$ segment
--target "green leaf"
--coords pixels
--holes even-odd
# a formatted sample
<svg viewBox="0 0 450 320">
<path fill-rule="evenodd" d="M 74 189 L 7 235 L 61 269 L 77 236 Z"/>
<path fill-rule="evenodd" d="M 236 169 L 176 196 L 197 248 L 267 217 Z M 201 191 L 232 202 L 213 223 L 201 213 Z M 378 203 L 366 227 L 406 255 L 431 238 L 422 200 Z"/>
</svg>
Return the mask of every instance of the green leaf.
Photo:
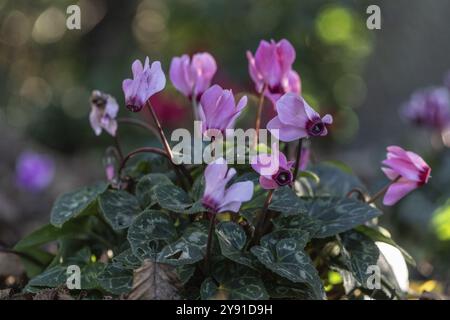
<svg viewBox="0 0 450 320">
<path fill-rule="evenodd" d="M 317 196 L 330 196 L 345 197 L 350 190 L 357 188 L 365 191 L 365 187 L 357 177 L 346 171 L 342 170 L 342 166 L 337 166 L 336 164 L 328 163 L 322 163 L 312 167 L 310 171 L 316 174 L 319 178 L 320 182 L 313 187 L 314 193 Z"/>
<path fill-rule="evenodd" d="M 82 188 L 76 191 L 64 194 L 57 199 L 51 211 L 51 224 L 57 227 L 61 227 L 66 222 L 72 218 L 79 216 L 83 214 L 88 214 L 93 211 L 96 204 L 97 197 L 106 190 L 108 184 L 100 183 L 94 186 Z"/>
<path fill-rule="evenodd" d="M 158 185 L 154 190 L 156 202 L 164 209 L 179 213 L 191 214 L 206 211 L 202 206 L 200 201 L 193 203 L 188 194 L 182 189 L 174 185 Z"/>
<path fill-rule="evenodd" d="M 385 230 L 380 227 L 370 227 L 363 225 L 356 227 L 357 231 L 365 235 L 371 239 L 376 242 L 383 242 L 391 245 L 399 249 L 403 256 L 406 262 L 408 262 L 411 266 L 415 267 L 416 263 L 413 257 L 405 250 L 401 247 L 389 236 Z"/>
<path fill-rule="evenodd" d="M 251 251 L 263 265 L 273 272 L 295 283 L 304 283 L 310 286 L 314 292 L 316 299 L 323 299 L 325 296 L 322 283 L 317 271 L 308 255 L 303 250 L 303 249 L 297 240 L 293 239 L 283 239 L 278 242 L 273 250 L 263 246 L 255 246 L 251 248 Z"/>
<path fill-rule="evenodd" d="M 377 208 L 376 208 L 357 200 L 342 198 L 328 197 L 318 197 L 316 198 L 303 198 L 307 208 L 308 214 L 312 219 L 317 220 L 321 223 L 321 229 L 316 233 L 315 238 L 325 238 L 349 230 L 366 222 L 382 214 Z"/>
<path fill-rule="evenodd" d="M 195 222 L 187 227 L 180 238 L 174 242 L 166 245 L 158 255 L 158 262 L 174 265 L 178 265 L 193 264 L 203 259 L 206 249 L 208 234 L 208 230 L 207 223 L 203 222 Z"/>
<path fill-rule="evenodd" d="M 285 299 L 308 300 L 313 300 L 317 299 L 316 295 L 308 285 L 301 283 L 294 283 L 280 277 L 276 277 L 275 279 L 270 279 L 270 281 L 266 281 L 265 285 L 269 294 L 271 298 L 280 299 Z"/>
<path fill-rule="evenodd" d="M 114 230 L 118 230 L 128 228 L 132 222 L 135 217 L 141 212 L 138 201 L 134 196 L 127 192 L 122 190 L 107 190 L 99 196 L 99 207 L 100 211 L 103 215 L 108 223 L 111 225 Z"/>
<path fill-rule="evenodd" d="M 131 291 L 133 282 L 133 270 L 121 268 L 114 264 L 108 264 L 104 270 L 98 275 L 98 281 L 101 287 L 105 290 L 109 292 L 117 295 L 129 293 Z"/>
<path fill-rule="evenodd" d="M 218 299 L 241 300 L 265 300 L 270 299 L 262 281 L 258 277 L 248 276 L 239 276 L 222 283 L 219 288 L 214 281 L 210 278 L 205 279 L 201 286 L 200 293 L 202 299 L 205 300 Z"/>
<path fill-rule="evenodd" d="M 165 174 L 157 173 L 152 173 L 144 176 L 140 179 L 136 186 L 136 198 L 138 199 L 139 203 L 142 208 L 147 208 L 151 206 L 157 202 L 154 195 L 154 189 L 159 185 L 167 184 L 168 185 L 173 185 L 172 181 Z"/>
<path fill-rule="evenodd" d="M 218 239 L 222 254 L 229 259 L 238 263 L 245 265 L 249 267 L 254 268 L 254 257 L 247 252 L 243 251 L 245 245 L 247 241 L 247 237 L 244 231 L 241 226 L 236 223 L 231 221 L 222 222 L 217 225 L 215 231 Z"/>
<path fill-rule="evenodd" d="M 368 278 L 371 276 L 371 273 L 367 273 L 369 266 L 376 266 L 380 253 L 379 249 L 371 239 L 360 233 L 351 230 L 340 235 L 343 247 L 343 255 L 346 259 L 347 266 L 352 272 L 356 279 L 362 286 L 366 287 Z"/>
<path fill-rule="evenodd" d="M 320 177 L 315 173 L 314 172 L 305 170 L 306 171 L 301 171 L 298 176 L 301 178 L 304 178 L 309 179 L 318 184 L 320 183 Z"/>
<path fill-rule="evenodd" d="M 303 200 L 295 194 L 293 190 L 287 186 L 276 189 L 274 192 L 272 201 L 269 207 L 270 210 L 277 211 L 284 215 L 294 215 L 307 212 Z"/>
<path fill-rule="evenodd" d="M 21 240 L 15 245 L 14 249 L 18 251 L 23 250 L 27 248 L 35 247 L 54 241 L 63 236 L 69 236 L 74 235 L 78 233 L 82 230 L 83 226 L 79 223 L 73 223 L 67 222 L 63 227 L 59 228 L 54 226 L 50 224 L 45 225 L 38 229 L 33 232 Z"/>
<path fill-rule="evenodd" d="M 119 268 L 124 269 L 133 270 L 139 268 L 142 264 L 141 260 L 139 260 L 139 258 L 135 256 L 130 248 L 122 252 L 113 258 L 112 263 L 114 265 Z"/>
<path fill-rule="evenodd" d="M 146 210 L 135 219 L 129 228 L 128 233 L 128 238 L 133 254 L 141 260 L 148 259 L 155 261 L 157 255 L 162 249 L 162 248 L 176 239 L 177 233 L 173 221 L 168 214 L 160 211 L 152 210 Z"/>
<path fill-rule="evenodd" d="M 191 279 L 195 272 L 196 268 L 196 266 L 194 265 L 180 265 L 175 268 L 175 271 L 177 275 L 180 282 L 184 285 Z"/>
<path fill-rule="evenodd" d="M 305 214 L 301 214 L 293 216 L 280 216 L 272 220 L 275 230 L 279 230 L 292 229 L 308 233 L 310 238 L 314 237 L 316 233 L 320 230 L 321 226 L 320 221 L 312 219 L 312 218 Z"/>
<path fill-rule="evenodd" d="M 299 247 L 303 249 L 311 238 L 309 233 L 301 230 L 291 229 L 278 229 L 262 237 L 260 241 L 261 245 L 272 250 L 275 250 L 277 245 L 281 240 L 286 239 L 291 239 L 297 241 Z"/>
</svg>

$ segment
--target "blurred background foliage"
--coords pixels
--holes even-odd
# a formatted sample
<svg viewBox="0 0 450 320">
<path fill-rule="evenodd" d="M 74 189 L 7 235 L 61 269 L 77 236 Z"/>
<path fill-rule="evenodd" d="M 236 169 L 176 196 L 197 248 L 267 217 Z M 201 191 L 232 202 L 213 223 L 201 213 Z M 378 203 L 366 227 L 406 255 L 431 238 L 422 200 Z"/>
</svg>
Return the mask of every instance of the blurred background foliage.
<svg viewBox="0 0 450 320">
<path fill-rule="evenodd" d="M 160 60 L 167 75 L 171 57 L 208 50 L 217 59 L 218 69 L 214 82 L 233 89 L 237 94 L 254 92 L 247 68 L 246 50 L 255 51 L 261 39 L 288 39 L 298 51 L 294 68 L 300 73 L 304 97 L 316 109 L 333 114 L 335 120 L 329 138 L 314 141 L 315 158 L 319 160 L 339 159 L 351 167 L 367 184 L 370 190 L 376 190 L 387 182 L 379 168 L 386 145 L 397 144 L 422 154 L 434 169 L 431 183 L 408 197 L 397 206 L 387 210 L 383 220 L 392 230 L 394 238 L 418 259 L 418 267 L 413 276 L 419 279 L 435 278 L 448 284 L 450 277 L 450 151 L 436 134 L 411 126 L 401 119 L 398 110 L 416 88 L 442 84 L 442 76 L 450 67 L 450 43 L 448 39 L 450 3 L 445 0 L 423 1 L 289 0 L 281 1 L 259 0 L 83 0 L 79 1 L 67 0 L 0 0 L 0 224 L 14 226 L 15 230 L 0 226 L 0 240 L 11 244 L 39 223 L 47 220 L 52 201 L 59 194 L 103 177 L 102 158 L 105 147 L 112 142 L 106 134 L 96 139 L 88 123 L 90 91 L 97 89 L 111 93 L 123 107 L 122 79 L 131 76 L 130 63 L 147 55 L 153 60 Z M 15 187 L 13 182 L 15 162 L 21 152 L 30 148 L 50 154 L 57 160 L 55 181 L 45 193 L 39 195 L 25 193 Z M 187 126 L 190 120 L 189 103 L 168 82 L 166 90 L 157 97 L 156 106 L 167 127 Z M 382 29 L 371 31 L 366 28 L 366 9 L 369 4 L 379 4 L 382 15 Z M 143 132 L 127 129 L 120 136 L 129 149 L 135 145 L 156 143 Z M 66 6 L 77 3 L 81 8 L 81 30 L 66 29 Z M 252 125 L 255 109 L 250 105 L 240 124 L 245 127 Z M 266 120 L 274 114 L 271 106 L 267 103 Z M 128 114 L 122 107 L 120 114 Z"/>
</svg>

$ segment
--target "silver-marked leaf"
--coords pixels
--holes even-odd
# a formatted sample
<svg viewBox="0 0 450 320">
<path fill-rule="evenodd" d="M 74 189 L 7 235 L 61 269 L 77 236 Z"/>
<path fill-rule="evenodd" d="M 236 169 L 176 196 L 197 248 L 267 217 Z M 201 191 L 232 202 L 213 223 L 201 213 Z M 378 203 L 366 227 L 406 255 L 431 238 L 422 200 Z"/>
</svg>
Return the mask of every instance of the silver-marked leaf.
<svg viewBox="0 0 450 320">
<path fill-rule="evenodd" d="M 300 231 L 307 232 L 311 239 L 319 231 L 321 227 L 321 223 L 317 220 L 312 219 L 312 218 L 305 214 L 298 214 L 300 215 L 288 216 L 280 216 L 272 220 L 275 230 L 293 229 Z"/>
<path fill-rule="evenodd" d="M 173 185 L 172 181 L 165 174 L 157 173 L 152 173 L 144 176 L 140 179 L 136 186 L 136 191 L 135 193 L 141 207 L 146 209 L 157 202 L 154 195 L 154 191 L 155 187 L 165 184 L 169 185 Z"/>
<path fill-rule="evenodd" d="M 205 279 L 201 286 L 200 293 L 202 300 L 265 300 L 270 299 L 262 281 L 258 277 L 252 276 L 238 276 L 229 279 L 223 283 L 220 284 L 220 287 L 210 278 Z"/>
<path fill-rule="evenodd" d="M 101 287 L 105 290 L 109 292 L 117 295 L 129 293 L 131 291 L 133 282 L 133 270 L 121 268 L 114 264 L 109 264 L 98 276 L 98 281 Z"/>
<path fill-rule="evenodd" d="M 376 266 L 380 252 L 375 243 L 368 237 L 360 233 L 351 230 L 341 234 L 340 236 L 342 241 L 343 249 L 343 255 L 347 266 L 352 272 L 356 279 L 362 286 L 366 287 L 368 278 L 372 276 L 372 272 L 369 272 L 369 267 Z"/>
<path fill-rule="evenodd" d="M 307 212 L 302 198 L 298 197 L 292 189 L 287 186 L 276 189 L 274 192 L 271 204 L 269 205 L 269 209 L 271 210 L 280 212 L 283 215 L 294 215 L 303 213 Z"/>
<path fill-rule="evenodd" d="M 178 265 L 193 264 L 203 259 L 206 249 L 208 234 L 208 228 L 206 223 L 202 222 L 194 222 L 186 228 L 181 237 L 176 241 L 165 246 L 158 255 L 158 262 L 174 265 Z"/>
<path fill-rule="evenodd" d="M 154 190 L 155 198 L 158 204 L 164 209 L 179 213 L 191 214 L 205 211 L 200 201 L 193 203 L 187 193 L 182 189 L 174 185 L 159 185 Z"/>
<path fill-rule="evenodd" d="M 321 226 L 320 230 L 315 234 L 315 238 L 324 238 L 335 235 L 339 233 L 347 231 L 368 221 L 382 214 L 380 210 L 360 201 L 345 198 L 327 197 L 318 197 L 316 198 L 303 198 L 307 208 L 308 214 L 311 218 L 320 222 Z"/>
<path fill-rule="evenodd" d="M 216 234 L 218 238 L 219 243 L 222 254 L 229 259 L 252 268 L 254 267 L 254 257 L 243 249 L 247 241 L 247 237 L 244 231 L 240 225 L 234 222 L 229 221 L 219 223 L 216 227 Z"/>
<path fill-rule="evenodd" d="M 355 176 L 350 173 L 345 171 L 335 164 L 331 163 L 322 163 L 314 166 L 309 169 L 319 177 L 320 181 L 319 183 L 313 186 L 313 192 L 315 196 L 328 196 L 345 197 L 350 190 L 357 188 L 363 191 L 366 191 L 365 187 L 359 179 Z"/>
<path fill-rule="evenodd" d="M 291 229 L 279 229 L 271 232 L 262 237 L 260 241 L 261 245 L 274 251 L 280 240 L 286 239 L 292 239 L 298 242 L 299 247 L 303 249 L 309 241 L 311 237 L 309 233 L 301 230 Z"/>
<path fill-rule="evenodd" d="M 122 190 L 107 190 L 99 196 L 99 209 L 105 218 L 107 222 L 111 225 L 114 230 L 118 230 L 128 228 L 134 219 L 141 211 L 138 201 L 134 195 Z"/>
<path fill-rule="evenodd" d="M 251 251 L 263 265 L 273 272 L 295 283 L 305 283 L 311 287 L 315 295 L 315 299 L 323 299 L 325 296 L 323 285 L 317 271 L 308 255 L 303 250 L 303 249 L 295 239 L 283 239 L 278 242 L 274 250 L 261 246 L 255 246 L 251 248 Z"/>
<path fill-rule="evenodd" d="M 112 264 L 119 268 L 124 269 L 132 270 L 136 269 L 142 265 L 142 261 L 136 256 L 133 253 L 131 249 L 127 249 L 119 254 L 119 255 L 115 256 L 112 261 Z"/>
<path fill-rule="evenodd" d="M 184 285 L 191 279 L 195 272 L 196 268 L 196 266 L 194 265 L 180 265 L 175 268 L 175 271 L 181 284 Z"/>
<path fill-rule="evenodd" d="M 171 219 L 169 215 L 163 212 L 154 210 L 146 210 L 135 219 L 129 228 L 128 233 L 128 238 L 133 254 L 138 257 L 142 261 L 146 259 L 155 261 L 158 253 L 162 250 L 162 248 L 176 239 L 177 235 L 173 220 Z"/>
<path fill-rule="evenodd" d="M 70 219 L 84 214 L 88 214 L 95 211 L 97 197 L 106 190 L 108 184 L 100 183 L 91 187 L 85 187 L 70 193 L 64 194 L 57 199 L 51 211 L 51 224 L 57 227 L 61 227 L 64 223 Z"/>
</svg>

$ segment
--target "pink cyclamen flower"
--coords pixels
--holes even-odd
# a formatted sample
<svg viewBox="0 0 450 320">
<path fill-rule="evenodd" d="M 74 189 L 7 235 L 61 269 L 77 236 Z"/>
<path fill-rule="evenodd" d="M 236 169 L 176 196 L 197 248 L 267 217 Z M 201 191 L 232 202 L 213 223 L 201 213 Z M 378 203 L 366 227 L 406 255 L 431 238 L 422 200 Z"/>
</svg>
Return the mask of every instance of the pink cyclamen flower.
<svg viewBox="0 0 450 320">
<path fill-rule="evenodd" d="M 250 51 L 247 51 L 247 56 L 249 63 L 249 73 L 256 87 L 256 91 L 260 93 L 266 87 L 264 94 L 274 103 L 284 94 L 289 92 L 301 94 L 301 81 L 298 73 L 291 69 L 296 55 L 295 50 L 288 40 L 283 39 L 277 43 L 273 39 L 270 43 L 266 41 L 261 41 L 254 57 Z"/>
<path fill-rule="evenodd" d="M 224 90 L 218 85 L 214 85 L 205 91 L 201 98 L 199 108 L 199 116 L 202 123 L 202 133 L 208 136 L 208 130 L 215 131 L 219 131 L 223 134 L 225 130 L 233 127 L 235 122 L 242 110 L 247 104 L 247 97 L 243 96 L 236 105 L 234 96 L 231 90 Z"/>
<path fill-rule="evenodd" d="M 216 61 L 211 54 L 205 52 L 203 53 L 198 53 L 193 55 L 191 60 L 188 55 L 183 55 L 180 57 L 173 57 L 171 64 L 169 74 L 174 87 L 184 95 L 190 99 L 194 98 L 198 100 L 204 91 L 209 88 L 211 81 L 215 74 L 217 69 Z"/>
<path fill-rule="evenodd" d="M 327 135 L 327 125 L 332 124 L 333 120 L 332 116 L 328 114 L 321 118 L 319 114 L 307 104 L 307 103 L 302 97 L 292 93 L 287 93 L 278 100 L 276 104 L 277 113 L 278 115 L 268 122 L 267 128 L 272 134 L 280 140 L 286 142 L 297 140 L 304 137 L 323 136 Z"/>
<path fill-rule="evenodd" d="M 115 136 L 118 127 L 116 119 L 119 107 L 115 99 L 111 96 L 107 94 L 101 92 L 97 90 L 93 90 L 91 97 L 91 110 L 89 118 L 91 126 L 97 136 L 101 134 L 102 130 L 103 129 L 109 133 L 110 135 Z"/>
<path fill-rule="evenodd" d="M 17 161 L 16 168 L 16 183 L 18 187 L 27 191 L 34 192 L 38 192 L 47 188 L 53 180 L 54 176 L 55 166 L 53 159 L 47 155 L 37 153 L 29 151 L 26 151 L 21 154 Z"/>
<path fill-rule="evenodd" d="M 427 127 L 434 129 L 442 130 L 450 126 L 450 94 L 447 88 L 442 87 L 440 88 L 433 88 L 417 92 L 413 94 L 409 102 L 402 108 L 402 114 L 410 121 L 418 125 Z"/>
<path fill-rule="evenodd" d="M 132 65 L 133 79 L 125 79 L 122 84 L 122 86 L 125 96 L 126 107 L 133 112 L 139 112 L 143 107 L 149 98 L 156 93 L 162 91 L 164 88 L 166 83 L 166 79 L 161 67 L 161 63 L 158 61 L 153 62 L 150 68 L 148 56 L 146 57 L 144 67 L 140 60 L 135 60 Z"/>
<path fill-rule="evenodd" d="M 389 187 L 384 197 L 383 203 L 386 205 L 393 205 L 406 195 L 415 189 L 427 183 L 430 177 L 431 169 L 425 161 L 418 155 L 410 151 L 406 151 L 400 147 L 396 146 L 391 146 L 387 148 L 387 159 L 382 162 L 385 167 L 382 167 L 382 170 L 393 183 Z"/>
<path fill-rule="evenodd" d="M 311 151 L 310 148 L 306 148 L 302 147 L 302 150 L 298 167 L 302 171 L 306 169 L 308 165 L 309 164 Z"/>
<path fill-rule="evenodd" d="M 204 173 L 205 181 L 205 189 L 202 201 L 203 206 L 215 213 L 230 211 L 233 212 L 238 212 L 242 203 L 251 200 L 253 193 L 253 184 L 251 181 L 239 182 L 233 184 L 227 188 L 227 183 L 236 175 L 236 170 L 232 168 L 228 169 L 226 161 L 222 158 L 218 158 L 207 166 Z"/>
<path fill-rule="evenodd" d="M 288 161 L 285 155 L 277 149 L 274 144 L 272 148 L 272 154 L 260 154 L 253 157 L 251 163 L 253 169 L 260 174 L 259 182 L 263 189 L 275 189 L 279 187 L 292 184 L 293 180 L 293 175 L 291 170 L 295 163 L 295 161 Z"/>
</svg>

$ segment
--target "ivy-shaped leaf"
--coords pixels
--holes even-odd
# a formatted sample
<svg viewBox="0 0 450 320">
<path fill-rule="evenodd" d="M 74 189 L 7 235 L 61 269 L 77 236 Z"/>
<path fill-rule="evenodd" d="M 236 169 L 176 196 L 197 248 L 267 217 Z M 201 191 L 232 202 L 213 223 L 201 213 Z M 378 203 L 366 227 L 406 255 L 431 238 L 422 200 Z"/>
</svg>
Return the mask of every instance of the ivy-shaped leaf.
<svg viewBox="0 0 450 320">
<path fill-rule="evenodd" d="M 232 300 L 266 300 L 270 298 L 260 278 L 252 276 L 239 276 L 229 279 L 225 282 L 220 284 L 220 287 L 210 278 L 205 279 L 201 286 L 200 293 L 202 299 L 205 300 L 218 299 L 225 300 L 223 299 Z"/>
<path fill-rule="evenodd" d="M 141 261 L 148 259 L 155 261 L 158 253 L 162 250 L 162 248 L 176 239 L 177 235 L 173 220 L 171 219 L 169 215 L 163 212 L 154 210 L 146 210 L 135 219 L 128 230 L 128 238 L 133 254 L 138 257 Z"/>
<path fill-rule="evenodd" d="M 111 225 L 114 230 L 118 230 L 128 228 L 132 222 L 135 217 L 139 214 L 141 210 L 138 202 L 136 197 L 125 191 L 121 190 L 107 190 L 99 196 L 99 207 L 100 211 L 103 215 L 108 223 Z"/>
<path fill-rule="evenodd" d="M 157 173 L 152 173 L 144 176 L 140 179 L 136 186 L 136 191 L 135 193 L 141 207 L 143 208 L 147 208 L 151 206 L 157 202 L 154 195 L 154 190 L 157 186 L 165 184 L 169 185 L 173 185 L 172 181 L 165 174 Z"/>
<path fill-rule="evenodd" d="M 342 241 L 343 249 L 343 255 L 346 260 L 346 265 L 352 272 L 356 279 L 362 286 L 366 287 L 368 278 L 373 274 L 367 270 L 372 266 L 376 267 L 380 252 L 375 243 L 369 238 L 357 232 L 351 230 L 341 234 L 340 236 Z"/>
<path fill-rule="evenodd" d="M 347 231 L 368 221 L 382 214 L 380 210 L 360 201 L 345 198 L 325 197 L 319 197 L 317 198 L 303 198 L 307 208 L 308 214 L 311 218 L 320 222 L 321 226 L 320 230 L 315 235 L 316 238 L 324 238 L 335 235 L 339 233 Z"/>
<path fill-rule="evenodd" d="M 338 165 L 331 163 L 322 163 L 311 167 L 310 170 L 314 173 L 319 177 L 320 181 L 319 183 L 313 186 L 313 192 L 315 196 L 328 196 L 345 197 L 349 191 L 355 188 L 361 189 L 362 191 L 366 190 L 364 186 L 360 180 L 354 175 L 342 169 L 343 165 L 338 166 Z"/>
<path fill-rule="evenodd" d="M 297 240 L 288 238 L 279 241 L 276 245 L 275 249 L 273 250 L 263 246 L 255 246 L 251 248 L 251 251 L 263 265 L 273 272 L 295 283 L 304 283 L 310 286 L 314 292 L 316 299 L 322 299 L 325 297 L 323 285 L 317 271 L 308 255 L 305 253 Z"/>
<path fill-rule="evenodd" d="M 188 194 L 182 189 L 177 186 L 173 185 L 163 185 L 165 184 L 157 186 L 154 190 L 155 198 L 158 204 L 164 209 L 179 213 L 192 214 L 200 212 L 206 211 L 202 206 L 200 201 L 193 203 Z"/>
<path fill-rule="evenodd" d="M 158 255 L 158 261 L 164 263 L 175 265 L 193 264 L 203 259 L 206 249 L 208 234 L 208 228 L 206 223 L 202 222 L 194 222 L 186 228 L 181 237 L 176 241 L 165 246 Z"/>
<path fill-rule="evenodd" d="M 130 248 L 122 252 L 113 258 L 112 263 L 114 265 L 119 268 L 124 269 L 132 270 L 136 269 L 142 265 L 142 261 L 136 256 L 135 256 Z"/>
<path fill-rule="evenodd" d="M 280 230 L 291 229 L 308 233 L 310 238 L 314 237 L 316 233 L 321 229 L 321 223 L 317 220 L 312 219 L 311 217 L 305 214 L 298 214 L 300 215 L 288 216 L 280 216 L 274 219 L 273 218 L 273 222 L 275 230 Z"/>
<path fill-rule="evenodd" d="M 216 227 L 216 235 L 217 235 L 222 254 L 229 259 L 252 268 L 254 268 L 254 257 L 247 252 L 243 251 L 245 245 L 247 241 L 247 237 L 244 231 L 241 226 L 234 222 L 229 221 L 219 223 Z"/>
<path fill-rule="evenodd" d="M 275 190 L 273 196 L 271 204 L 269 205 L 269 209 L 271 210 L 280 212 L 283 215 L 294 215 L 303 213 L 307 212 L 302 198 L 298 197 L 292 189 L 287 186 L 283 187 Z"/>
<path fill-rule="evenodd" d="M 194 265 L 180 265 L 175 268 L 175 271 L 181 284 L 184 285 L 191 279 L 195 272 L 196 268 L 196 266 Z"/>
<path fill-rule="evenodd" d="M 129 293 L 131 291 L 133 282 L 133 270 L 122 268 L 114 264 L 108 264 L 104 270 L 98 275 L 98 281 L 103 289 L 109 292 L 117 295 Z"/>
<path fill-rule="evenodd" d="M 51 224 L 57 227 L 61 227 L 68 220 L 75 217 L 92 212 L 96 203 L 97 197 L 106 190 L 108 184 L 101 183 L 91 187 L 86 187 L 73 192 L 64 194 L 57 199 L 51 211 Z"/>
</svg>

